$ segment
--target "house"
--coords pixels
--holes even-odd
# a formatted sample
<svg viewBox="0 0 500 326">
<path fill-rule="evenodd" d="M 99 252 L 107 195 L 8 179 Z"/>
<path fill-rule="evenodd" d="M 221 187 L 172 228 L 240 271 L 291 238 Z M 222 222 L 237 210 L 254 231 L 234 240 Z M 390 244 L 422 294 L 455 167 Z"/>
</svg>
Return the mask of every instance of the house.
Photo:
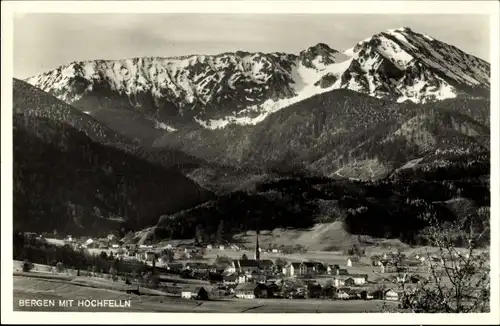
<svg viewBox="0 0 500 326">
<path fill-rule="evenodd" d="M 182 263 L 178 262 L 170 262 L 166 264 L 167 270 L 175 272 L 179 272 L 184 269 L 184 265 Z"/>
<path fill-rule="evenodd" d="M 138 251 L 136 252 L 135 253 L 135 259 L 140 260 L 144 260 L 144 252 Z"/>
<path fill-rule="evenodd" d="M 402 273 L 404 274 L 398 274 L 396 277 L 396 282 L 399 283 L 406 283 L 407 281 L 407 273 Z"/>
<path fill-rule="evenodd" d="M 266 275 L 262 274 L 258 272 L 252 272 L 251 277 L 252 280 L 256 283 L 266 283 L 266 279 L 267 279 Z"/>
<path fill-rule="evenodd" d="M 291 262 L 293 263 L 288 263 L 283 269 L 283 274 L 285 274 L 285 276 L 299 276 L 310 275 L 316 273 L 318 270 L 318 263 L 316 262 Z"/>
<path fill-rule="evenodd" d="M 242 273 L 238 274 L 238 281 L 237 279 L 238 284 L 240 284 L 248 282 L 249 278 L 246 274 Z"/>
<path fill-rule="evenodd" d="M 317 276 L 318 274 L 322 275 L 327 274 L 328 266 L 328 265 L 321 262 L 316 262 L 315 272 Z"/>
<path fill-rule="evenodd" d="M 310 275 L 317 272 L 317 262 L 302 262 L 299 268 L 299 275 Z"/>
<path fill-rule="evenodd" d="M 208 250 L 212 250 L 212 245 L 210 244 L 206 246 L 207 251 Z"/>
<path fill-rule="evenodd" d="M 410 280 L 411 283 L 416 284 L 420 283 L 424 281 L 424 278 L 422 276 L 415 274 L 417 275 L 412 275 L 409 280 Z"/>
<path fill-rule="evenodd" d="M 237 261 L 236 263 L 233 259 L 224 269 L 224 273 L 226 273 L 228 274 L 237 272 Z"/>
<path fill-rule="evenodd" d="M 367 290 L 351 288 L 350 291 L 351 291 L 350 295 L 350 299 L 360 299 L 365 300 L 367 294 L 366 291 Z"/>
<path fill-rule="evenodd" d="M 185 264 L 185 269 L 192 270 L 193 272 L 200 273 L 204 273 L 208 271 L 209 271 L 210 268 L 208 264 L 204 263 L 196 262 L 189 262 Z"/>
<path fill-rule="evenodd" d="M 352 260 L 349 258 L 348 257 L 346 264 L 346 266 L 351 267 L 352 267 Z"/>
<path fill-rule="evenodd" d="M 282 272 L 285 276 L 290 277 L 297 276 L 295 275 L 300 275 L 299 271 L 301 264 L 300 262 L 293 262 L 289 263 L 284 267 Z"/>
<path fill-rule="evenodd" d="M 373 300 L 375 298 L 372 292 L 364 291 L 362 291 L 361 294 L 361 299 L 366 300 Z"/>
<path fill-rule="evenodd" d="M 187 287 L 181 291 L 181 298 L 186 299 L 204 300 L 208 300 L 208 292 L 204 287 L 200 286 L 189 286 L 191 287 Z"/>
<path fill-rule="evenodd" d="M 345 286 L 354 286 L 355 284 L 355 283 L 354 279 L 350 276 L 342 275 L 338 275 L 340 276 L 335 276 L 333 279 L 333 285 L 338 288 L 338 287 Z"/>
<path fill-rule="evenodd" d="M 393 289 L 388 289 L 384 291 L 383 296 L 385 300 L 393 301 L 397 301 L 399 300 L 399 296 L 398 292 L 397 292 Z"/>
<path fill-rule="evenodd" d="M 355 282 L 353 278 L 351 277 L 349 277 L 344 280 L 344 285 L 347 286 L 354 286 L 355 284 Z"/>
<path fill-rule="evenodd" d="M 216 265 L 212 264 L 213 265 L 208 265 L 208 271 L 211 273 L 219 273 L 219 270 Z M 222 270 L 224 269 L 220 270 L 220 274 L 223 274 L 224 270 Z"/>
<path fill-rule="evenodd" d="M 336 269 L 336 271 L 335 275 L 344 276 L 349 275 L 347 269 Z"/>
<path fill-rule="evenodd" d="M 262 298 L 267 298 L 268 296 L 268 291 L 267 286 L 263 284 L 245 283 L 243 284 L 239 284 L 235 289 L 235 294 L 237 298 L 249 299 Z"/>
<path fill-rule="evenodd" d="M 112 247 L 113 249 L 117 249 L 121 247 L 120 246 L 119 244 L 113 244 Z"/>
<path fill-rule="evenodd" d="M 236 271 L 250 275 L 254 272 L 260 273 L 259 262 L 256 260 L 252 259 L 248 259 L 246 260 L 237 260 L 232 262 L 235 266 Z"/>
<path fill-rule="evenodd" d="M 337 272 L 340 268 L 341 267 L 337 264 L 333 265 L 328 265 L 326 268 L 326 270 L 327 274 L 331 274 L 338 275 Z"/>
<path fill-rule="evenodd" d="M 367 283 L 368 277 L 368 275 L 366 274 L 350 274 L 350 277 L 355 281 L 353 282 L 357 285 L 361 285 Z"/>
<path fill-rule="evenodd" d="M 161 265 L 165 265 L 164 266 L 168 265 L 168 263 L 172 261 L 171 257 L 163 257 L 163 256 L 158 259 L 158 263 Z"/>
<path fill-rule="evenodd" d="M 371 260 L 372 266 L 379 266 L 380 260 L 381 262 L 381 257 L 377 255 L 373 255 L 372 257 L 371 255 Z"/>
<path fill-rule="evenodd" d="M 255 284 L 247 283 L 243 284 L 239 284 L 235 289 L 235 295 L 237 298 L 248 299 L 255 299 Z"/>
<path fill-rule="evenodd" d="M 224 274 L 222 277 L 223 281 L 222 282 L 227 285 L 232 284 L 238 284 L 239 276 L 237 273 L 233 273 L 229 274 Z"/>
<path fill-rule="evenodd" d="M 186 246 L 184 249 L 184 253 L 188 254 L 189 253 L 197 251 L 197 248 L 195 247 L 190 246 Z"/>
<path fill-rule="evenodd" d="M 224 245 L 220 245 L 219 248 L 219 250 L 225 250 L 225 249 Z"/>
</svg>

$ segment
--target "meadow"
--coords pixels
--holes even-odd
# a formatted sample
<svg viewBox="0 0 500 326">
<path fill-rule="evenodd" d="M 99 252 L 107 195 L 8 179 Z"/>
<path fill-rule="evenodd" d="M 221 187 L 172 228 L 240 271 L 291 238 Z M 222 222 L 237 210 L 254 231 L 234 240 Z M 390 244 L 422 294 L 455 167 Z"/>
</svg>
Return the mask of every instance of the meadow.
<svg viewBox="0 0 500 326">
<path fill-rule="evenodd" d="M 15 311 L 76 311 L 83 312 L 87 311 L 102 312 L 182 312 L 209 313 L 323 313 L 346 313 L 379 312 L 384 302 L 379 300 L 367 301 L 354 300 L 350 301 L 317 300 L 259 299 L 250 300 L 240 299 L 231 299 L 208 301 L 187 300 L 176 297 L 145 295 L 138 296 L 125 293 L 121 291 L 99 288 L 95 288 L 76 284 L 71 281 L 43 279 L 31 276 L 14 276 L 14 291 L 13 302 Z M 62 300 L 66 299 L 73 300 L 91 299 L 102 300 L 131 300 L 131 308 L 102 308 L 69 307 L 65 308 L 59 307 L 19 307 L 19 300 L 27 299 L 47 299 Z"/>
</svg>

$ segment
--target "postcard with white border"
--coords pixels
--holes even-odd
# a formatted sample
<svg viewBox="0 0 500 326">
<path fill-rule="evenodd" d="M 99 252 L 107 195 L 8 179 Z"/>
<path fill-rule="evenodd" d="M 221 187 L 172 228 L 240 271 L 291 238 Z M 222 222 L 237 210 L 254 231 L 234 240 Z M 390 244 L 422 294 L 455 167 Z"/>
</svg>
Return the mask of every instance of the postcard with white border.
<svg viewBox="0 0 500 326">
<path fill-rule="evenodd" d="M 2 322 L 18 323 L 313 323 L 372 323 L 381 324 L 428 323 L 499 323 L 499 125 L 498 76 L 499 2 L 492 1 L 275 1 L 8 1 L 2 3 Z"/>
</svg>

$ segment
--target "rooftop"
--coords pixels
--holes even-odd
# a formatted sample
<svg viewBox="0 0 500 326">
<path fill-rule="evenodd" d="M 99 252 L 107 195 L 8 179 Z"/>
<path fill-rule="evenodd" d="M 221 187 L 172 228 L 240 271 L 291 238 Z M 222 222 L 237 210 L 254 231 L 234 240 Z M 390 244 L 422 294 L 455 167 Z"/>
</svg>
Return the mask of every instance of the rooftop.
<svg viewBox="0 0 500 326">
<path fill-rule="evenodd" d="M 238 260 L 238 263 L 240 267 L 257 267 L 259 266 L 259 262 L 256 260 L 252 259 L 248 259 L 246 260 Z"/>
<path fill-rule="evenodd" d="M 255 290 L 255 289 L 258 285 L 259 284 L 249 283 L 240 283 L 242 284 L 238 284 L 235 289 L 237 291 L 251 291 Z"/>
</svg>

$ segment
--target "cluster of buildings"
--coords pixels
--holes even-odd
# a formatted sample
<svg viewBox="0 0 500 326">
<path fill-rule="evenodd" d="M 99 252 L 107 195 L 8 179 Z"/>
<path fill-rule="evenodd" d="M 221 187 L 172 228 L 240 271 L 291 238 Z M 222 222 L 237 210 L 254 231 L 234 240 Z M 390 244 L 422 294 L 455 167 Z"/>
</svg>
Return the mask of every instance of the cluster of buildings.
<svg viewBox="0 0 500 326">
<path fill-rule="evenodd" d="M 257 232 L 254 256 L 251 260 L 246 257 L 222 262 L 207 263 L 200 261 L 205 250 L 240 250 L 238 246 L 229 244 L 216 246 L 208 245 L 204 248 L 189 245 L 165 246 L 127 244 L 113 235 L 98 239 L 65 237 L 64 242 L 76 248 L 110 250 L 114 252 L 114 256 L 127 260 L 139 261 L 158 269 L 158 273 L 177 274 L 181 276 L 203 280 L 209 285 L 191 285 L 181 290 L 180 296 L 185 299 L 207 299 L 213 292 L 212 286 L 220 293 L 242 299 L 269 298 L 318 298 L 344 300 L 360 299 L 365 300 L 375 299 L 400 300 L 400 294 L 394 289 L 381 290 L 379 285 L 383 280 L 368 280 L 368 275 L 349 272 L 350 268 L 358 261 L 360 257 L 347 257 L 344 267 L 334 264 L 327 264 L 317 261 L 287 262 L 259 258 L 262 252 L 258 241 L 259 233 Z M 379 267 L 381 273 L 401 272 L 403 269 L 423 264 L 425 260 L 420 257 L 405 258 L 390 253 L 371 257 L 372 265 Z M 406 273 L 398 273 L 394 282 L 417 283 L 421 281 L 418 277 L 406 278 Z"/>
<path fill-rule="evenodd" d="M 311 287 L 306 284 L 302 283 L 284 286 L 283 284 L 259 282 L 257 283 L 241 283 L 232 288 L 228 291 L 230 295 L 240 299 L 260 299 L 273 298 L 294 299 L 313 298 L 318 299 L 341 300 L 377 300 L 400 301 L 402 298 L 402 293 L 396 289 L 392 288 L 388 289 L 377 289 L 345 287 L 340 287 L 315 285 Z M 206 300 L 212 296 L 213 290 L 209 286 L 199 285 L 191 285 L 184 288 L 181 292 L 181 298 L 188 299 Z"/>
<path fill-rule="evenodd" d="M 221 273 L 222 277 L 210 291 L 207 286 L 190 286 L 182 290 L 181 297 L 187 299 L 203 299 L 216 290 L 219 294 L 221 290 L 225 295 L 233 296 L 240 299 L 286 298 L 290 299 L 307 298 L 346 300 L 352 300 L 357 299 L 361 300 L 382 299 L 392 301 L 397 301 L 401 299 L 401 294 L 394 288 L 381 288 L 381 280 L 369 282 L 367 274 L 349 273 L 349 269 L 358 260 L 353 257 L 346 258 L 346 266 L 342 268 L 338 265 L 328 264 L 316 261 L 289 262 L 284 265 L 279 265 L 269 259 L 260 259 L 260 251 L 258 245 L 258 232 L 254 259 L 239 259 L 231 261 L 223 269 L 219 269 L 215 266 L 204 264 L 195 266 L 197 273 L 204 269 L 208 271 Z M 409 280 L 402 280 L 405 282 L 418 283 L 420 278 Z M 183 269 L 195 269 L 187 263 Z M 390 265 L 388 256 L 386 265 Z"/>
</svg>

